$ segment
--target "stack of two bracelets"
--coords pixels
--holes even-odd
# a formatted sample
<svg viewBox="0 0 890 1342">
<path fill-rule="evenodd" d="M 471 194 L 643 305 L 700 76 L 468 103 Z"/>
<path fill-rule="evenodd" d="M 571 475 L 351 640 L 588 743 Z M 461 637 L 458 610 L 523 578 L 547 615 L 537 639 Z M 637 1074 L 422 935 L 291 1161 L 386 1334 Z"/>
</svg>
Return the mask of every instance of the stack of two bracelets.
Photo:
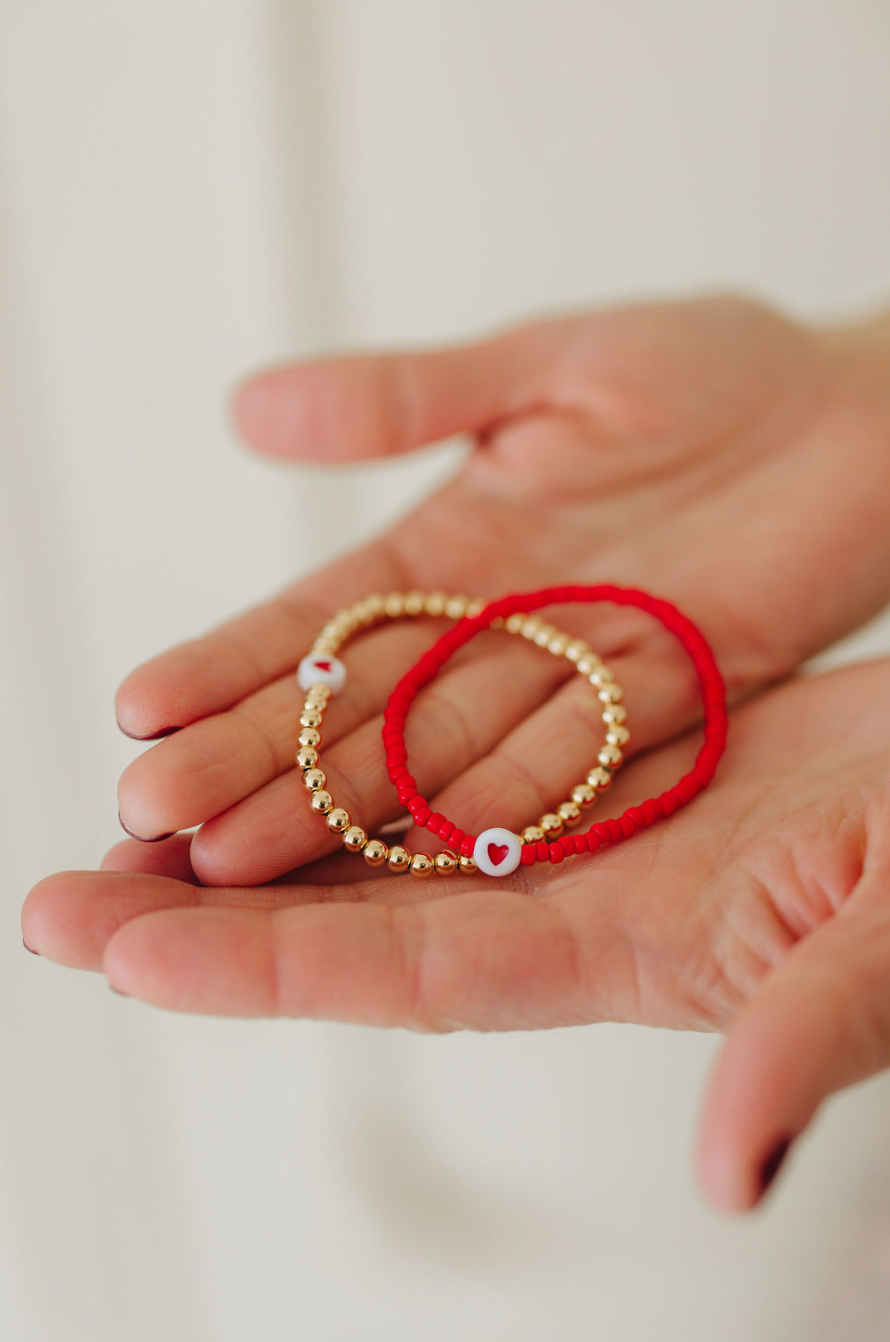
<svg viewBox="0 0 890 1342">
<path fill-rule="evenodd" d="M 711 650 L 698 628 L 672 604 L 636 589 L 600 584 L 564 586 L 511 595 L 490 602 L 437 592 L 374 594 L 339 612 L 327 623 L 297 669 L 297 682 L 305 697 L 300 719 L 296 765 L 312 810 L 350 853 L 360 854 L 369 866 L 420 877 L 479 873 L 499 877 L 539 862 L 555 863 L 620 842 L 687 805 L 711 780 L 726 742 L 727 718 L 724 684 Z M 593 705 L 604 726 L 604 741 L 587 775 L 572 788 L 570 796 L 519 833 L 499 826 L 471 835 L 429 806 L 410 771 L 403 730 L 412 700 L 458 649 L 483 629 L 499 627 L 569 661 L 590 686 Z M 579 833 L 578 826 L 600 794 L 609 788 L 630 737 L 622 691 L 608 667 L 586 642 L 562 632 L 533 613 L 543 607 L 578 602 L 603 602 L 640 608 L 660 621 L 685 649 L 696 671 L 702 699 L 704 739 L 692 769 L 666 791 Z M 346 687 L 347 668 L 337 654 L 353 634 L 388 620 L 428 615 L 448 617 L 456 622 L 403 677 L 392 692 L 385 711 L 382 735 L 386 766 L 399 803 L 415 825 L 438 837 L 446 845 L 436 853 L 410 852 L 404 845 L 373 837 L 331 796 L 321 762 L 322 728 L 327 702 Z"/>
</svg>

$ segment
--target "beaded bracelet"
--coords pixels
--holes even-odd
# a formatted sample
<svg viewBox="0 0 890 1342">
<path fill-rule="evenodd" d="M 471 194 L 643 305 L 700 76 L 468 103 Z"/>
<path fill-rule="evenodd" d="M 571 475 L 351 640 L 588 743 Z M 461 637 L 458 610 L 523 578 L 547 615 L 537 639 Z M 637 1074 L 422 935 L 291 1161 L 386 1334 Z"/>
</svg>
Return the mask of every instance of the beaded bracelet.
<svg viewBox="0 0 890 1342">
<path fill-rule="evenodd" d="M 425 853 L 411 854 L 402 844 L 389 847 L 380 839 L 369 839 L 362 827 L 353 824 L 347 810 L 337 806 L 326 786 L 326 776 L 319 766 L 322 718 L 330 696 L 344 688 L 347 669 L 335 654 L 352 633 L 387 619 L 419 614 L 446 615 L 454 619 L 481 614 L 484 603 L 461 596 L 415 593 L 372 596 L 340 612 L 325 628 L 297 669 L 297 681 L 306 694 L 300 725 L 296 762 L 310 796 L 310 804 L 333 832 L 341 835 L 347 851 L 362 852 L 369 865 L 379 866 L 386 862 L 390 870 L 424 876 L 435 870 L 444 876 L 458 870 L 468 873 L 477 870 L 471 854 L 458 854 L 447 850 L 432 857 Z M 599 698 L 600 715 L 606 727 L 605 741 L 585 781 L 574 786 L 569 799 L 523 830 L 520 842 L 532 843 L 558 837 L 564 829 L 573 826 L 611 784 L 613 774 L 623 761 L 622 747 L 629 739 L 621 691 L 609 669 L 583 639 L 575 639 L 537 618 L 518 612 L 492 623 L 574 663 L 577 671 L 594 686 Z M 396 788 L 400 801 L 406 801 L 402 788 Z"/>
<path fill-rule="evenodd" d="M 573 585 L 508 596 L 467 614 L 428 651 L 402 679 L 393 692 L 385 710 L 383 733 L 388 773 L 417 825 L 426 827 L 457 848 L 461 858 L 472 856 L 479 870 L 498 876 L 510 874 L 521 863 L 530 865 L 538 861 L 561 862 L 566 856 L 595 851 L 608 844 L 621 842 L 687 804 L 710 782 L 726 743 L 727 715 L 724 684 L 711 650 L 697 627 L 673 605 L 639 590 L 602 584 L 589 586 Z M 692 769 L 667 791 L 628 809 L 618 818 L 594 824 L 586 833 L 563 836 L 552 842 L 521 843 L 515 834 L 502 827 L 489 828 L 477 837 L 466 834 L 440 813 L 434 813 L 410 774 L 404 738 L 404 726 L 411 703 L 420 688 L 428 683 L 457 649 L 491 624 L 550 604 L 602 602 L 634 606 L 654 616 L 674 635 L 689 655 L 698 676 L 704 710 L 704 740 Z M 597 691 L 601 699 L 611 698 L 608 683 Z"/>
</svg>

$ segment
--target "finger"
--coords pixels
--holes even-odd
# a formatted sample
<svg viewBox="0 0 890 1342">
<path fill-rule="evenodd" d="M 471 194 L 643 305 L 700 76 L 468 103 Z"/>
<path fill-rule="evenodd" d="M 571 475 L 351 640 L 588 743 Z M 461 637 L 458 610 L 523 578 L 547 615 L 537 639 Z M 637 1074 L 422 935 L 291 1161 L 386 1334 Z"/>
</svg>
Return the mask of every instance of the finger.
<svg viewBox="0 0 890 1342">
<path fill-rule="evenodd" d="M 822 1101 L 831 1093 L 890 1065 L 890 913 L 886 899 L 890 876 L 886 870 L 863 881 L 880 885 L 880 903 L 863 901 L 861 888 L 840 913 L 794 946 L 759 989 L 734 1024 L 717 1060 L 705 1099 L 697 1159 L 700 1180 L 711 1202 L 728 1211 L 744 1211 L 759 1203 L 789 1148 L 807 1126 Z"/>
<path fill-rule="evenodd" d="M 270 454 L 332 463 L 400 453 L 463 431 L 480 432 L 497 421 L 539 402 L 545 395 L 554 352 L 562 343 L 564 323 L 550 322 L 520 328 L 474 344 L 422 353 L 400 353 L 327 359 L 279 368 L 250 378 L 236 390 L 233 407 L 238 428 L 251 446 Z"/>
<path fill-rule="evenodd" d="M 568 1024 L 590 1019 L 592 995 L 587 979 L 589 971 L 572 925 L 550 904 L 488 889 L 456 899 L 442 899 L 409 906 L 331 905 L 285 909 L 272 913 L 226 909 L 181 909 L 149 914 L 126 924 L 109 940 L 103 965 L 113 987 L 168 1009 L 234 1016 L 314 1017 L 437 1031 L 461 1028 L 499 1029 Z"/>
<path fill-rule="evenodd" d="M 57 873 L 38 883 L 28 895 L 22 912 L 22 932 L 28 948 L 67 967 L 98 971 L 109 939 L 127 922 L 158 911 L 190 907 L 202 911 L 214 906 L 269 910 L 317 901 L 356 898 L 348 885 L 276 885 L 257 887 L 204 887 L 173 874 L 183 869 L 182 854 L 168 849 L 151 851 L 156 871 L 125 870 L 113 865 L 99 872 L 75 871 Z M 397 879 L 376 882 L 380 886 L 398 885 Z M 119 864 L 127 859 L 120 853 L 113 861 Z M 391 894 L 381 888 L 380 897 L 391 899 Z"/>
<path fill-rule="evenodd" d="M 191 858 L 192 834 L 178 834 L 161 843 L 148 845 L 140 841 L 126 840 L 115 845 L 105 856 L 99 866 L 99 871 L 145 873 L 169 877 L 199 885 Z M 386 874 L 354 860 L 346 851 L 338 850 L 329 856 L 290 870 L 276 877 L 272 883 L 290 886 L 300 885 L 301 889 L 294 902 L 303 900 L 303 889 L 313 886 L 344 886 Z M 336 891 L 330 895 L 320 894 L 318 898 L 339 897 Z M 395 842 L 403 836 L 391 835 L 390 841 Z M 365 892 L 358 892 L 356 898 L 366 898 Z M 403 888 L 411 883 L 401 882 Z M 412 902 L 404 897 L 401 902 Z M 236 890 L 236 899 L 241 897 Z"/>
<path fill-rule="evenodd" d="M 199 637 L 176 646 L 140 665 L 126 677 L 116 693 L 115 710 L 120 728 L 135 739 L 153 739 L 236 704 L 297 665 L 328 618 L 356 598 L 356 575 L 360 573 L 362 590 L 397 590 L 404 577 L 401 565 L 386 539 L 381 538 L 254 608 Z"/>
</svg>

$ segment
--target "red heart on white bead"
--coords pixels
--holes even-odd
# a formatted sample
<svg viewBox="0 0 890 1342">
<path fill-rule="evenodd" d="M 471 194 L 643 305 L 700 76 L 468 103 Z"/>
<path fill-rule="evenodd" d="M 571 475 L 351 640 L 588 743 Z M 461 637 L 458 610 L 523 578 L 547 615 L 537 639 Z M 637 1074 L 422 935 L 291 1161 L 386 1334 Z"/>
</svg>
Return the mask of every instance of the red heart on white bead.
<svg viewBox="0 0 890 1342">
<path fill-rule="evenodd" d="M 478 836 L 474 845 L 473 856 L 479 870 L 485 875 L 498 876 L 505 876 L 516 870 L 521 860 L 521 841 L 516 834 L 501 827 L 492 827 Z"/>
<path fill-rule="evenodd" d="M 346 681 L 346 669 L 343 663 L 335 656 L 315 655 L 310 653 L 301 660 L 297 672 L 297 680 L 301 689 L 308 690 L 313 686 L 320 683 L 328 686 L 332 694 L 337 694 L 343 689 Z"/>
</svg>

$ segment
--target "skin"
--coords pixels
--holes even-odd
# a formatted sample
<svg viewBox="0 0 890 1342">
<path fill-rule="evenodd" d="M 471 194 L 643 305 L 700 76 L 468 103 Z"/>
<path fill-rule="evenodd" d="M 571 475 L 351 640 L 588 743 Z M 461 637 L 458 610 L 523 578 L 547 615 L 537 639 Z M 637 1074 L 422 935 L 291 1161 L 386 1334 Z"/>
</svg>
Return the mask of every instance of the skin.
<svg viewBox="0 0 890 1342">
<path fill-rule="evenodd" d="M 118 690 L 119 724 L 139 738 L 178 728 L 126 769 L 118 791 L 123 824 L 145 839 L 198 826 L 196 834 L 117 845 L 98 872 L 60 872 L 31 891 L 22 917 L 26 944 L 64 964 L 104 971 L 117 989 L 170 1009 L 248 1016 L 312 1016 L 426 1030 L 539 1028 L 612 1019 L 727 1033 L 703 1108 L 696 1166 L 707 1197 L 726 1211 L 757 1204 L 778 1146 L 801 1132 L 828 1094 L 889 1065 L 890 865 L 890 661 L 818 676 L 793 676 L 801 662 L 881 609 L 890 598 L 890 324 L 880 319 L 844 328 L 808 329 L 740 299 L 620 309 L 534 324 L 478 344 L 439 352 L 331 360 L 264 373 L 239 389 L 234 412 L 246 439 L 263 452 L 332 464 L 401 452 L 464 430 L 477 442 L 458 475 L 389 533 L 233 621 L 136 669 Z M 567 581 L 639 584 L 676 603 L 700 625 L 714 648 L 734 704 L 728 751 L 712 787 L 688 808 L 625 845 L 504 880 L 389 877 L 346 854 L 307 805 L 292 766 L 298 695 L 292 672 L 328 614 L 369 591 L 439 588 L 490 596 Z M 438 810 L 474 828 L 531 822 L 587 772 L 602 734 L 588 686 L 541 652 L 495 631 L 477 640 L 419 697 L 407 738 L 422 788 Z M 698 708 L 694 675 L 665 631 L 635 610 L 567 608 L 547 617 L 591 641 L 625 689 L 633 742 L 602 814 L 615 814 L 672 784 L 695 757 Z M 379 715 L 395 676 L 430 643 L 431 622 L 385 626 L 348 646 L 349 683 L 325 716 L 323 765 L 335 798 L 370 830 L 399 815 L 382 767 Z M 409 831 L 408 847 L 431 846 Z"/>
</svg>

